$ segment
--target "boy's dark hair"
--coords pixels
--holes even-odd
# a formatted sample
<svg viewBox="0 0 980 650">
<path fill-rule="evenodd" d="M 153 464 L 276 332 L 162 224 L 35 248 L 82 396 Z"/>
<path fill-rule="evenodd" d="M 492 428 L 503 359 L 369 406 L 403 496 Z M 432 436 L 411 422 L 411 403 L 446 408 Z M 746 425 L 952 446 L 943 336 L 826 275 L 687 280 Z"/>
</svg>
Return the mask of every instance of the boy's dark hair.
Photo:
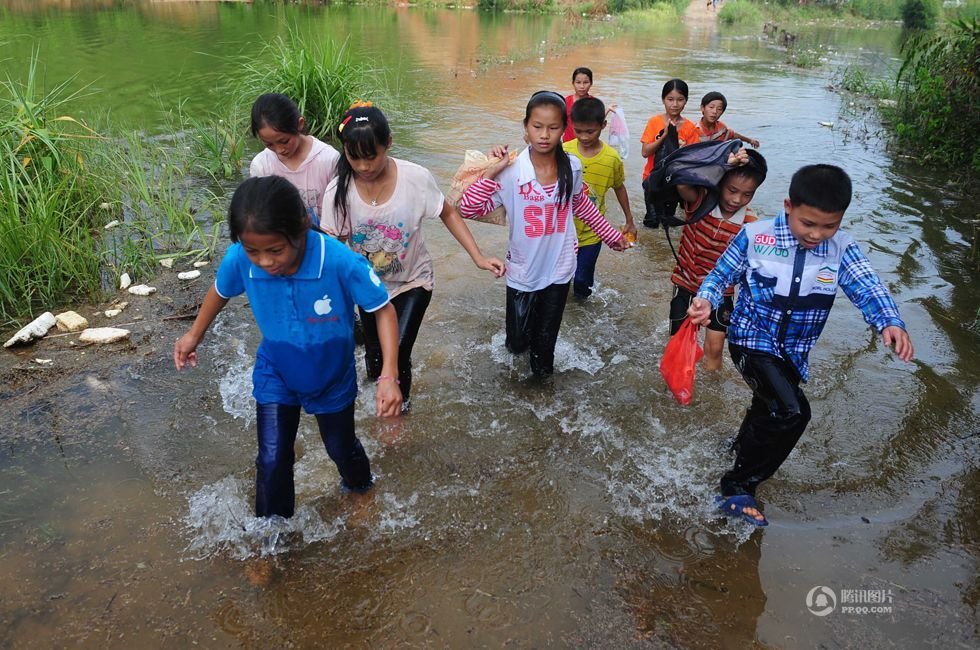
<svg viewBox="0 0 980 650">
<path fill-rule="evenodd" d="M 237 243 L 244 232 L 253 232 L 259 234 L 280 234 L 296 247 L 310 227 L 309 215 L 298 190 L 290 181 L 278 176 L 251 177 L 238 186 L 232 197 L 228 213 L 228 223 L 231 241 Z"/>
<path fill-rule="evenodd" d="M 605 120 L 605 107 L 602 101 L 596 98 L 587 97 L 578 100 L 572 105 L 571 114 L 571 120 L 573 124 L 596 124 L 601 126 Z"/>
<path fill-rule="evenodd" d="M 573 183 L 573 177 L 570 160 L 560 143 L 554 148 L 558 174 L 558 183 L 556 194 L 558 206 L 569 205 L 572 199 Z M 530 119 L 533 109 L 542 106 L 550 105 L 557 109 L 560 115 L 563 129 L 567 127 L 568 118 L 564 98 L 557 92 L 545 90 L 534 92 L 526 107 L 525 117 L 522 123 L 526 126 Z"/>
<path fill-rule="evenodd" d="M 268 126 L 280 132 L 296 135 L 302 133 L 299 126 L 300 112 L 295 102 L 287 96 L 279 93 L 268 93 L 260 96 L 253 104 L 251 111 L 251 133 L 253 137 L 258 137 L 258 131 L 264 126 Z"/>
<path fill-rule="evenodd" d="M 750 161 L 746 165 L 742 165 L 735 167 L 727 172 L 721 181 L 729 177 L 741 177 L 751 179 L 755 181 L 758 188 L 765 180 L 767 175 L 767 164 L 764 158 L 757 150 L 745 149 Z"/>
<path fill-rule="evenodd" d="M 852 196 L 852 183 L 847 173 L 839 167 L 826 164 L 807 165 L 799 169 L 792 177 L 789 189 L 789 199 L 793 206 L 806 205 L 825 212 L 842 212 L 849 206 Z"/>
<path fill-rule="evenodd" d="M 349 209 L 348 192 L 354 173 L 347 156 L 356 159 L 371 158 L 377 155 L 379 147 L 387 148 L 391 142 L 391 130 L 386 117 L 380 109 L 372 106 L 359 106 L 350 109 L 342 116 L 338 129 L 339 139 L 342 145 L 340 158 L 337 167 L 337 188 L 334 200 L 334 208 L 340 217 L 341 231 L 345 230 L 343 226 L 349 219 Z"/>
<path fill-rule="evenodd" d="M 689 97 L 689 89 L 687 83 L 680 79 L 675 78 L 668 81 L 663 87 L 661 96 L 663 100 L 671 91 L 676 90 L 686 99 Z"/>
<path fill-rule="evenodd" d="M 727 100 L 723 94 L 717 91 L 713 91 L 704 95 L 701 101 L 701 106 L 703 107 L 715 100 L 720 100 L 722 103 L 722 114 L 727 108 Z"/>
<path fill-rule="evenodd" d="M 578 67 L 573 71 L 572 76 L 572 82 L 574 83 L 576 77 L 580 74 L 585 74 L 588 78 L 591 83 L 593 80 L 593 74 L 590 68 L 584 67 Z"/>
</svg>

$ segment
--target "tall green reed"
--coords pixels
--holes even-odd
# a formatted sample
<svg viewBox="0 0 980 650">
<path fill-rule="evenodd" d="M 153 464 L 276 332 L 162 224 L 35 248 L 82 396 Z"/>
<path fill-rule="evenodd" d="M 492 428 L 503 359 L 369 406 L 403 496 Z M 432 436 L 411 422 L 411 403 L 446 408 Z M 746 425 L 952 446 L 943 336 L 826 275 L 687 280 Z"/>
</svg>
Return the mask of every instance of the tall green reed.
<svg viewBox="0 0 980 650">
<path fill-rule="evenodd" d="M 193 167 L 190 151 L 176 141 L 151 140 L 136 134 L 124 139 L 105 137 L 64 110 L 86 89 L 72 90 L 73 78 L 46 89 L 40 81 L 38 56 L 35 52 L 23 81 L 0 81 L 0 325 L 10 324 L 77 299 L 99 299 L 102 290 L 115 284 L 108 271 L 126 270 L 139 276 L 150 274 L 154 262 L 162 256 L 202 256 L 212 254 L 218 229 L 205 218 L 213 196 L 195 189 L 195 181 L 183 171 Z M 109 232 L 101 227 L 113 218 L 123 223 Z"/>
<path fill-rule="evenodd" d="M 379 90 L 371 83 L 377 74 L 365 66 L 353 62 L 347 42 L 339 43 L 316 34 L 307 35 L 292 27 L 286 37 L 281 37 L 266 45 L 257 56 L 243 59 L 241 80 L 235 91 L 240 106 L 249 107 L 259 95 L 270 92 L 277 92 L 287 95 L 296 102 L 311 134 L 321 139 L 331 140 L 335 133 L 335 128 L 344 112 L 358 99 L 372 99 L 371 93 Z"/>
<path fill-rule="evenodd" d="M 38 59 L 35 51 L 23 82 L 16 82 L 9 78 L 0 83 L 0 252 L 0 321 L 8 323 L 69 296 L 92 294 L 100 285 L 99 271 L 103 254 L 93 243 L 92 231 L 106 216 L 99 206 L 104 202 L 107 180 L 93 166 L 96 157 L 90 154 L 101 145 L 101 137 L 92 129 L 64 112 L 65 106 L 85 92 L 85 88 L 72 90 L 72 78 L 46 89 L 41 82 Z"/>
</svg>

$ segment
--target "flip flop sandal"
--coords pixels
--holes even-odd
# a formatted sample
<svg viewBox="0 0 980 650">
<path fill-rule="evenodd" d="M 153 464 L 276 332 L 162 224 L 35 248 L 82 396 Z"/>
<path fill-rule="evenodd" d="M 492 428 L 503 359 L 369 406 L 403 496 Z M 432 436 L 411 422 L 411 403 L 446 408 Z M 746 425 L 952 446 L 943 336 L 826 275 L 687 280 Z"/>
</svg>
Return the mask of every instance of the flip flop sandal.
<svg viewBox="0 0 980 650">
<path fill-rule="evenodd" d="M 745 508 L 752 508 L 762 514 L 761 509 L 753 497 L 747 494 L 741 494 L 727 497 L 719 496 L 715 497 L 715 502 L 721 512 L 727 516 L 732 517 L 739 517 L 744 521 L 755 526 L 762 527 L 767 526 L 768 522 L 764 517 L 760 520 L 745 512 Z"/>
</svg>

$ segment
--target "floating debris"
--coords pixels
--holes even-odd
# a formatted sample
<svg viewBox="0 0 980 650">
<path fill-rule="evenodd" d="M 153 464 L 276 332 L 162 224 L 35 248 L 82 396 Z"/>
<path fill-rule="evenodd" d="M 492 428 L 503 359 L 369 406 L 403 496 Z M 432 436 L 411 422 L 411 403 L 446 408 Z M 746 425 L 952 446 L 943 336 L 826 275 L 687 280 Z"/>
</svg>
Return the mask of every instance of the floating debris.
<svg viewBox="0 0 980 650">
<path fill-rule="evenodd" d="M 157 288 L 144 284 L 128 287 L 128 292 L 133 295 L 146 296 L 150 295 L 156 292 Z"/>
<path fill-rule="evenodd" d="M 823 127 L 832 128 L 833 128 L 834 124 L 833 122 L 823 121 L 819 121 L 818 124 Z"/>
<path fill-rule="evenodd" d="M 51 359 L 46 359 L 36 358 L 32 360 L 39 365 L 44 366 L 48 366 L 53 364 L 53 360 Z"/>
<path fill-rule="evenodd" d="M 111 229 L 120 225 L 121 222 L 118 220 L 113 220 L 104 225 L 104 229 L 107 230 Z"/>
<path fill-rule="evenodd" d="M 50 328 L 56 326 L 56 320 L 54 315 L 50 312 L 45 312 L 19 331 L 4 344 L 5 349 L 18 344 L 25 344 L 45 336 Z"/>
<path fill-rule="evenodd" d="M 130 331 L 125 329 L 108 327 L 90 328 L 83 331 L 79 337 L 79 341 L 85 343 L 95 343 L 99 344 L 106 343 L 110 343 L 126 339 L 130 337 Z"/>
</svg>

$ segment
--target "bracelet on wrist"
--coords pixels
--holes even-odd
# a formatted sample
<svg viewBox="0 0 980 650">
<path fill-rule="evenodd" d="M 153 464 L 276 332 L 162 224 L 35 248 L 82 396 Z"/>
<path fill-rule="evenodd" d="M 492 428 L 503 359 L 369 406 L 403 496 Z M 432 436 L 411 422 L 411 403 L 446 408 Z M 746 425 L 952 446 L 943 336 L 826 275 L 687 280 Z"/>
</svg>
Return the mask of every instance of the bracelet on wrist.
<svg viewBox="0 0 980 650">
<path fill-rule="evenodd" d="M 376 383 L 380 383 L 383 380 L 389 380 L 393 381 L 396 385 L 400 384 L 400 380 L 394 377 L 390 376 L 386 376 L 382 375 L 377 378 Z"/>
</svg>

